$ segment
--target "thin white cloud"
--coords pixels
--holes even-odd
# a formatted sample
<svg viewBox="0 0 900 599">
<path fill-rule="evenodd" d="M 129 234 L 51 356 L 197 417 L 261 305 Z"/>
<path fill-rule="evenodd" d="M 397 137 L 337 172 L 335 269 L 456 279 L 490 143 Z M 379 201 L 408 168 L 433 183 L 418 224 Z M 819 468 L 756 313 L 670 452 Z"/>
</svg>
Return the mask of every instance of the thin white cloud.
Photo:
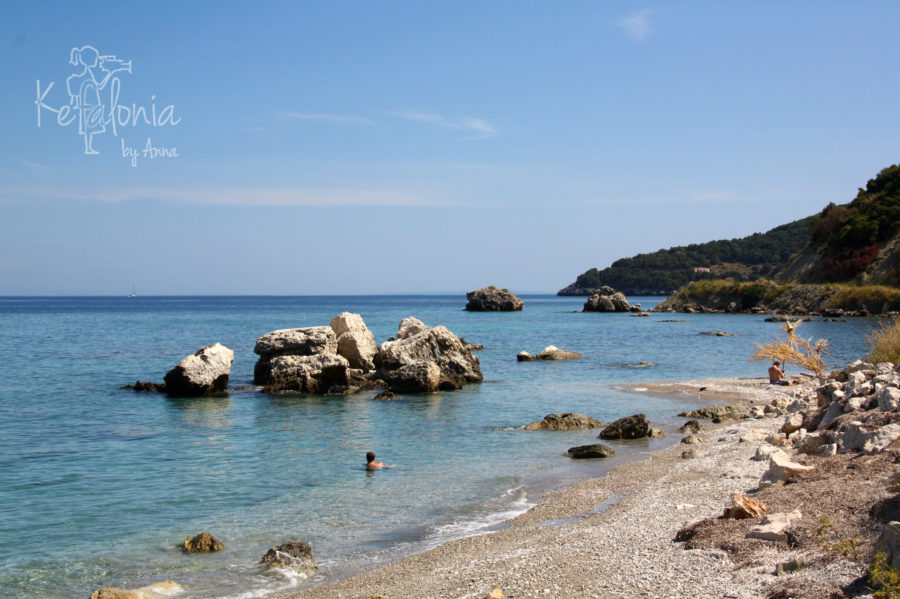
<svg viewBox="0 0 900 599">
<path fill-rule="evenodd" d="M 186 188 L 112 188 L 108 187 L 75 191 L 63 188 L 12 188 L 0 188 L 0 201 L 47 200 L 91 201 L 109 203 L 116 203 L 137 200 L 160 200 L 179 204 L 198 205 L 273 207 L 305 206 L 309 207 L 364 206 L 442 206 L 442 202 L 404 191 L 368 189 L 350 189 L 280 188 L 213 187 L 204 189 Z"/>
<path fill-rule="evenodd" d="M 642 9 L 623 17 L 616 22 L 617 26 L 622 28 L 631 39 L 635 41 L 642 41 L 650 35 L 651 29 L 649 20 L 652 10 L 648 9 Z"/>
<path fill-rule="evenodd" d="M 499 131 L 484 119 L 466 116 L 450 119 L 438 114 L 409 111 L 388 111 L 388 115 L 398 118 L 437 126 L 448 129 L 460 131 L 467 131 L 474 134 L 471 140 L 486 139 L 498 135 Z"/>
<path fill-rule="evenodd" d="M 40 163 L 24 160 L 18 160 L 21 164 L 31 169 L 40 170 L 44 170 L 53 168 L 51 166 Z"/>
<path fill-rule="evenodd" d="M 327 123 L 350 125 L 365 125 L 369 126 L 376 125 L 374 121 L 363 117 L 325 113 L 282 112 L 275 116 L 282 120 L 292 120 Z"/>
</svg>

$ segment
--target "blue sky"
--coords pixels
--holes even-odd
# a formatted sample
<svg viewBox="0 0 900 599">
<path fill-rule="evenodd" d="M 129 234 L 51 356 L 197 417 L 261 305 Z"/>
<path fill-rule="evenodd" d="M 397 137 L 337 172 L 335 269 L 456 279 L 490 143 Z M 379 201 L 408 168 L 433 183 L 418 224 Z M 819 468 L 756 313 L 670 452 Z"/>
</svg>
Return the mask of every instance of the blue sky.
<svg viewBox="0 0 900 599">
<path fill-rule="evenodd" d="M 0 125 L 0 294 L 126 294 L 134 282 L 140 294 L 331 294 L 463 291 L 492 284 L 520 292 L 555 292 L 591 266 L 604 267 L 617 258 L 675 245 L 748 235 L 819 211 L 829 202 L 846 202 L 880 169 L 900 159 L 899 2 L 731 2 L 431 2 L 234 3 L 210 2 L 0 3 L 0 70 L 4 77 Z M 60 126 L 53 111 L 70 104 L 67 77 L 93 78 L 105 108 L 118 78 L 118 129 L 94 132 L 89 156 L 77 121 Z M 71 52 L 85 45 L 132 65 L 104 82 Z M 128 122 L 128 110 L 153 107 L 172 116 L 158 126 Z M 145 158 L 147 144 L 178 156 Z M 135 167 L 122 148 L 139 153 Z"/>
</svg>

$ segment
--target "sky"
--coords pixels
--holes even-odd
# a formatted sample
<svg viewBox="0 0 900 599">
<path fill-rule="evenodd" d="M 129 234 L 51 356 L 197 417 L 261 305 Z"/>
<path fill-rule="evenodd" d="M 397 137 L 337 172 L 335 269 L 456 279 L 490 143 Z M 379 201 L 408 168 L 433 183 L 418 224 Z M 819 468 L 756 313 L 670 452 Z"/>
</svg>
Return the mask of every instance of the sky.
<svg viewBox="0 0 900 599">
<path fill-rule="evenodd" d="M 847 203 L 880 169 L 900 161 L 899 2 L 886 2 L 499 2 L 8 2 L 0 3 L 0 111 L 0 295 L 124 295 L 135 286 L 139 295 L 456 293 L 493 284 L 520 293 L 554 293 L 590 267 L 602 268 L 619 258 L 678 245 L 747 236 L 818 212 L 830 202 Z"/>
</svg>

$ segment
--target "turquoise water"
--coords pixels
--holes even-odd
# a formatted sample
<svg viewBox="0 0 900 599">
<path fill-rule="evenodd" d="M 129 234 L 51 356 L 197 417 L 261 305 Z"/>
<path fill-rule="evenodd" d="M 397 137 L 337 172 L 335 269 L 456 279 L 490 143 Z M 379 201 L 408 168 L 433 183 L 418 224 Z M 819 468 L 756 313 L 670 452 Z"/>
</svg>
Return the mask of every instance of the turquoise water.
<svg viewBox="0 0 900 599">
<path fill-rule="evenodd" d="M 552 412 L 576 411 L 607 421 L 639 411 L 670 432 L 680 421 L 673 415 L 696 404 L 691 398 L 661 398 L 620 390 L 623 384 L 720 376 L 761 376 L 766 365 L 747 361 L 755 345 L 779 333 L 777 325 L 752 315 L 658 315 L 639 319 L 626 314 L 578 314 L 584 299 L 524 295 L 525 310 L 519 313 L 467 313 L 461 296 L 47 298 L 0 298 L 0 576 L 0 597 L 83 598 L 102 585 L 132 588 L 170 578 L 186 587 L 185 597 L 252 597 L 310 582 L 259 571 L 256 563 L 267 548 L 286 541 L 307 540 L 328 577 L 334 577 L 495 526 L 534 503 L 542 489 L 602 473 L 612 464 L 667 446 L 679 438 L 616 444 L 618 456 L 609 461 L 574 462 L 565 456 L 567 447 L 593 442 L 597 432 L 508 431 Z M 400 319 L 412 315 L 485 346 L 479 355 L 486 382 L 454 392 L 402 397 L 394 402 L 371 401 L 371 393 L 347 398 L 268 396 L 252 387 L 255 338 L 274 329 L 326 324 L 341 311 L 360 312 L 379 343 L 395 333 Z M 117 388 L 138 379 L 161 381 L 163 374 L 189 352 L 217 341 L 236 351 L 228 398 L 176 399 Z M 868 318 L 839 323 L 805 322 L 798 332 L 832 341 L 833 365 L 850 361 L 865 353 L 864 334 L 878 324 Z M 521 349 L 536 353 L 549 343 L 586 355 L 583 361 L 517 364 L 515 357 Z M 180 540 L 206 530 L 224 541 L 228 549 L 213 555 L 189 556 L 175 548 Z M 368 449 L 396 468 L 368 474 L 362 466 Z M 737 332 L 738 337 L 702 337 L 700 330 Z M 628 369 L 617 366 L 642 361 L 657 363 L 655 368 Z M 661 298 L 629 298 L 649 307 Z"/>
</svg>

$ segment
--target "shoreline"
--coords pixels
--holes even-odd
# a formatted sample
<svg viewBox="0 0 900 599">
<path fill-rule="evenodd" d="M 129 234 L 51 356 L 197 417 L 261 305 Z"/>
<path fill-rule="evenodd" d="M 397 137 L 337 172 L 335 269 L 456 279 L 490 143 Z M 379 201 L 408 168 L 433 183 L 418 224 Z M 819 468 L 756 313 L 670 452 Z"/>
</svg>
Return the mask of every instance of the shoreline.
<svg viewBox="0 0 900 599">
<path fill-rule="evenodd" d="M 501 530 L 450 541 L 429 550 L 336 580 L 325 580 L 306 589 L 273 595 L 281 599 L 404 597 L 451 597 L 479 599 L 499 587 L 506 597 L 600 597 L 627 596 L 662 597 L 685 595 L 696 597 L 757 597 L 764 577 L 737 581 L 730 568 L 723 568 L 723 551 L 686 551 L 672 541 L 677 531 L 694 522 L 721 514 L 732 493 L 754 489 L 767 464 L 749 460 L 761 442 L 741 442 L 742 437 L 760 438 L 781 427 L 782 418 L 766 418 L 713 425 L 704 420 L 699 459 L 682 459 L 682 444 L 618 466 L 602 476 L 545 491 L 532 508 L 508 521 Z M 775 399 L 791 399 L 809 387 L 802 385 L 783 387 L 756 384 L 765 379 L 714 378 L 701 380 L 627 385 L 654 394 L 686 393 L 717 403 L 747 402 L 761 406 Z"/>
</svg>

